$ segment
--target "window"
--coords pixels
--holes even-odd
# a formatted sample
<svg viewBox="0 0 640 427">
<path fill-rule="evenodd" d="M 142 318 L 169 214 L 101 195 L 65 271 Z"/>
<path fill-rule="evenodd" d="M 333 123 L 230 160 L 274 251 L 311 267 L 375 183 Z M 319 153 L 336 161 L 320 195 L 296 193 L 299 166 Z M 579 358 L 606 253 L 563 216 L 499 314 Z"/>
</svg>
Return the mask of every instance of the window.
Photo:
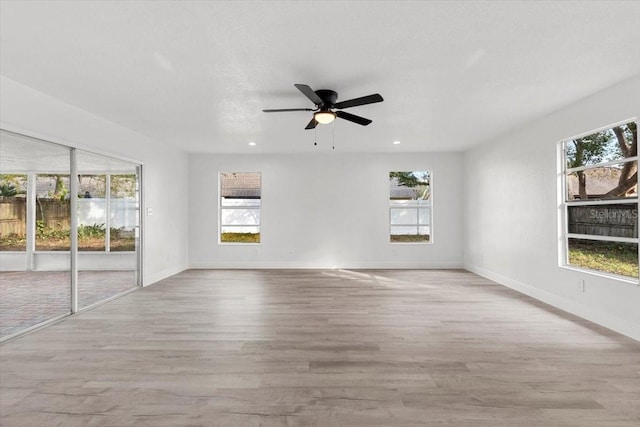
<svg viewBox="0 0 640 427">
<path fill-rule="evenodd" d="M 71 219 L 70 208 L 70 183 L 68 174 L 47 173 L 41 174 L 35 174 L 36 190 L 36 218 L 35 251 L 70 251 L 70 223 Z"/>
<path fill-rule="evenodd" d="M 637 148 L 637 124 L 633 122 L 620 124 L 586 135 L 561 142 L 563 202 L 562 209 L 562 252 L 564 265 L 638 279 L 638 245 Z"/>
<path fill-rule="evenodd" d="M 389 179 L 390 188 L 389 199 L 390 243 L 427 243 L 432 241 L 432 210 L 431 171 L 410 171 L 408 172 L 389 172 Z"/>
<path fill-rule="evenodd" d="M 135 174 L 114 174 L 109 176 L 109 186 L 110 190 L 109 207 L 109 249 L 113 252 L 118 252 L 135 251 L 136 243 L 136 230 L 138 226 L 139 192 L 137 175 Z"/>
<path fill-rule="evenodd" d="M 261 174 L 257 172 L 220 172 L 219 231 L 219 243 L 260 243 L 261 183 Z"/>
<path fill-rule="evenodd" d="M 23 174 L 0 174 L 0 251 L 26 251 L 26 198 L 27 176 Z"/>
<path fill-rule="evenodd" d="M 107 175 L 79 174 L 78 179 L 77 194 L 78 226 L 77 230 L 78 236 L 78 251 L 105 251 L 107 214 L 106 191 Z M 84 156 L 80 156 L 79 165 L 84 165 L 82 161 Z"/>
</svg>

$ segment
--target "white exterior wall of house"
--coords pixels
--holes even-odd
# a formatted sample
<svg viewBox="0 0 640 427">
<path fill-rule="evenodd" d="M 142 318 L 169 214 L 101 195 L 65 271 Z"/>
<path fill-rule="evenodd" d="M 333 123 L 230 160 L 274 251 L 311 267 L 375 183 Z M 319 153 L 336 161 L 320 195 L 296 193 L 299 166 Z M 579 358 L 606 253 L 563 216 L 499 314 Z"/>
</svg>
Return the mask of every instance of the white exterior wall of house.
<svg viewBox="0 0 640 427">
<path fill-rule="evenodd" d="M 460 193 L 462 181 L 462 153 L 353 154 L 335 151 L 306 154 L 190 155 L 189 239 L 190 266 L 196 268 L 456 268 L 462 266 L 462 201 Z M 389 234 L 389 171 L 433 170 L 433 244 L 391 244 Z M 262 172 L 261 244 L 218 244 L 218 172 Z"/>
<path fill-rule="evenodd" d="M 186 154 L 177 149 L 169 148 L 131 130 L 106 120 L 0 75 L 0 127 L 7 130 L 99 153 L 113 156 L 143 164 L 143 208 L 152 208 L 153 216 L 143 216 L 144 230 L 144 246 L 143 276 L 145 286 L 185 269 L 188 263 L 188 251 L 187 176 L 188 158 Z M 0 262 L 5 263 L 1 257 L 8 254 L 0 254 Z"/>
<path fill-rule="evenodd" d="M 464 158 L 465 174 L 462 197 L 465 201 L 464 214 L 464 246 L 465 268 L 543 301 L 636 339 L 640 341 L 640 286 L 604 277 L 559 267 L 559 227 L 558 214 L 559 198 L 557 144 L 561 140 L 628 119 L 640 116 L 640 77 L 636 77 L 587 98 L 546 117 L 466 152 Z M 586 282 L 583 293 L 579 287 L 582 280 Z"/>
</svg>

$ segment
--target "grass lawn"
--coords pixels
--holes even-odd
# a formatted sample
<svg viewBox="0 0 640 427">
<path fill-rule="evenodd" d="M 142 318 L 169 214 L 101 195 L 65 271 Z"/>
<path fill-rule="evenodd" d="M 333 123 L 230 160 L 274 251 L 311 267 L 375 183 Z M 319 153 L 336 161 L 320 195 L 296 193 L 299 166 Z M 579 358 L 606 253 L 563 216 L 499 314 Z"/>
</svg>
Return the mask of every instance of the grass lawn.
<svg viewBox="0 0 640 427">
<path fill-rule="evenodd" d="M 221 242 L 226 243 L 260 243 L 260 233 L 221 233 Z"/>
<path fill-rule="evenodd" d="M 636 244 L 605 242 L 589 241 L 574 239 L 570 239 L 569 248 L 569 264 L 573 266 L 591 269 L 609 273 L 638 278 L 638 265 L 638 250 Z"/>
<path fill-rule="evenodd" d="M 413 242 L 418 242 L 422 243 L 424 242 L 428 242 L 430 237 L 429 235 L 391 235 L 390 238 L 392 243 Z"/>
</svg>

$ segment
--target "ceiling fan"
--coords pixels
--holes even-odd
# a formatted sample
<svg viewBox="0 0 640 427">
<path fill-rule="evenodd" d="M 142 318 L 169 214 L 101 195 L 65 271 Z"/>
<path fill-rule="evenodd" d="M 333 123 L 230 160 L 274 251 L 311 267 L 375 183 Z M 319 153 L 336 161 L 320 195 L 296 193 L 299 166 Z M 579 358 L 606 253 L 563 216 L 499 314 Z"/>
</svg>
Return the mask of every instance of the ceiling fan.
<svg viewBox="0 0 640 427">
<path fill-rule="evenodd" d="M 336 102 L 339 94 L 332 90 L 323 89 L 315 91 L 305 84 L 295 84 L 294 86 L 298 89 L 310 100 L 315 104 L 316 109 L 306 108 L 282 109 L 266 109 L 262 111 L 269 113 L 274 112 L 309 111 L 314 111 L 313 117 L 304 129 L 314 129 L 318 123 L 323 124 L 331 123 L 336 117 L 356 123 L 365 126 L 371 124 L 372 120 L 342 111 L 334 111 L 352 107 L 380 102 L 384 100 L 380 94 L 374 94 L 339 102 Z"/>
</svg>

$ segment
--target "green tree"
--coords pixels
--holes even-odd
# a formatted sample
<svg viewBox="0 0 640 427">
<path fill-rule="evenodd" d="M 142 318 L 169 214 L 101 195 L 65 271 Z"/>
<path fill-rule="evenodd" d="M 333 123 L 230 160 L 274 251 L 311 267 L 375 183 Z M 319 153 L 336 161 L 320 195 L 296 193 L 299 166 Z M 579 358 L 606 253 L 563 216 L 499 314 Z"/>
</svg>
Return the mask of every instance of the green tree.
<svg viewBox="0 0 640 427">
<path fill-rule="evenodd" d="M 429 177 L 427 172 L 415 172 L 412 171 L 408 172 L 389 172 L 389 179 L 396 178 L 401 186 L 404 186 L 412 188 L 421 185 L 428 185 Z"/>
<path fill-rule="evenodd" d="M 54 190 L 53 193 L 49 192 L 49 197 L 57 199 L 63 201 L 68 196 L 69 190 L 66 185 L 64 181 L 65 179 L 69 179 L 69 175 L 49 174 L 38 174 L 38 177 L 51 178 L 55 180 Z"/>
<path fill-rule="evenodd" d="M 637 156 L 637 127 L 634 122 L 623 125 L 582 137 L 570 141 L 567 147 L 567 168 L 573 168 L 623 158 Z M 622 197 L 637 187 L 637 162 L 628 162 L 622 167 L 618 185 L 603 197 Z M 584 171 L 576 171 L 578 182 L 580 199 L 584 200 L 588 198 L 586 190 L 586 181 L 587 177 Z"/>
<path fill-rule="evenodd" d="M 136 174 L 123 174 L 119 175 L 111 175 L 111 193 L 112 197 L 135 197 L 136 187 Z"/>
<path fill-rule="evenodd" d="M 637 156 L 637 124 L 633 122 L 623 126 L 617 126 L 612 129 L 617 141 L 619 149 L 622 153 L 624 157 L 632 157 Z M 626 162 L 622 168 L 617 187 L 606 193 L 605 197 L 623 197 L 637 188 L 637 177 L 638 167 L 637 162 Z"/>
</svg>

